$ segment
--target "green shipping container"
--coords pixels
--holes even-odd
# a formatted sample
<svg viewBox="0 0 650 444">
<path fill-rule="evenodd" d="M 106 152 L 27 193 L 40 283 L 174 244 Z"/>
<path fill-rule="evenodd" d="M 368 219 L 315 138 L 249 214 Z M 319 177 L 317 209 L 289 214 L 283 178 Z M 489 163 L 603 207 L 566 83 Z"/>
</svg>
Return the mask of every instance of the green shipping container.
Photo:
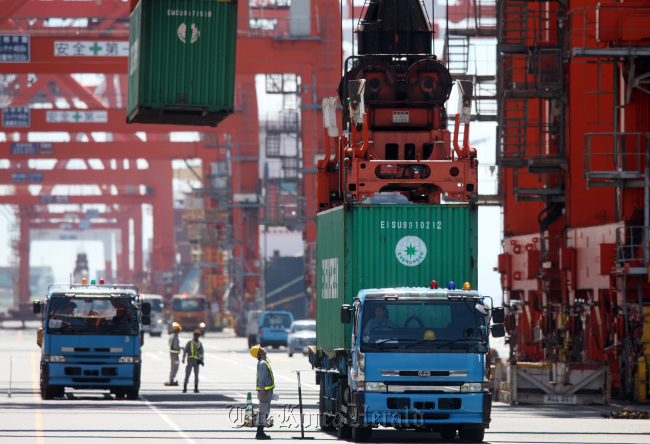
<svg viewBox="0 0 650 444">
<path fill-rule="evenodd" d="M 147 123 L 215 126 L 234 111 L 234 85 L 237 21 L 237 3 L 233 1 L 199 0 L 141 0 L 131 14 L 129 49 L 127 123 Z"/>
<path fill-rule="evenodd" d="M 317 255 L 316 264 L 317 296 L 316 305 L 317 327 L 317 347 L 330 353 L 337 348 L 348 348 L 350 344 L 351 324 L 345 325 L 340 322 L 340 308 L 342 304 L 351 304 L 359 290 L 369 288 L 428 287 L 432 280 L 436 280 L 440 287 L 446 287 L 449 281 L 453 281 L 460 290 L 464 282 L 470 282 L 473 289 L 477 289 L 478 271 L 478 209 L 472 209 L 467 205 L 412 205 L 406 204 L 386 205 L 355 205 L 348 208 L 342 206 L 319 213 L 317 217 Z"/>
</svg>

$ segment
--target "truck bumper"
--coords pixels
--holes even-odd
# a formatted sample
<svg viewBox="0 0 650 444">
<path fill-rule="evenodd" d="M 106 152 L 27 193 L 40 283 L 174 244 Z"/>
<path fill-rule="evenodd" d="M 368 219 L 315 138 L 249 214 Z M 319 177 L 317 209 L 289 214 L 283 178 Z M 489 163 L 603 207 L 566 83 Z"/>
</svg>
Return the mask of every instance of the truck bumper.
<svg viewBox="0 0 650 444">
<path fill-rule="evenodd" d="M 85 388 L 138 387 L 140 386 L 140 379 L 141 367 L 140 363 L 132 364 L 77 364 L 42 362 L 42 373 L 46 379 L 42 382 L 52 386 L 63 386 L 77 388 Z"/>
<path fill-rule="evenodd" d="M 388 427 L 415 427 L 438 424 L 474 424 L 485 428 L 489 427 L 492 396 L 488 393 L 458 394 L 433 394 L 389 393 L 365 392 L 362 397 L 355 394 L 355 400 L 359 421 L 371 425 L 380 425 Z"/>
</svg>

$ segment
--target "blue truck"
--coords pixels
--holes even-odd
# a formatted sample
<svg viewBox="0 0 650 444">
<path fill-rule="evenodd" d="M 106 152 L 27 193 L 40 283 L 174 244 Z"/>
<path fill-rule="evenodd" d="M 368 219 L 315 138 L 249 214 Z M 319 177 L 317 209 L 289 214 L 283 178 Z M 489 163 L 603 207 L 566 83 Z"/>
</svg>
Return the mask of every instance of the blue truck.
<svg viewBox="0 0 650 444">
<path fill-rule="evenodd" d="M 372 428 L 383 427 L 437 431 L 445 440 L 462 439 L 471 442 L 481 442 L 490 422 L 492 397 L 489 391 L 489 333 L 496 337 L 504 336 L 503 308 L 493 308 L 491 299 L 473 290 L 424 288 L 365 289 L 360 291 L 352 303 L 341 305 L 341 320 L 343 324 L 351 324 L 350 345 L 329 354 L 311 349 L 310 358 L 316 370 L 316 381 L 320 386 L 320 423 L 323 430 L 336 430 L 340 439 L 351 438 L 358 442 L 369 439 Z"/>
<path fill-rule="evenodd" d="M 34 312 L 42 315 L 42 327 L 38 330 L 37 343 L 41 349 L 40 376 L 41 399 L 52 399 L 65 396 L 65 387 L 83 390 L 108 390 L 117 398 L 137 399 L 139 394 L 141 370 L 141 348 L 144 336 L 141 325 L 150 323 L 150 302 L 143 302 L 135 285 L 104 285 L 102 280 L 99 285 L 93 281 L 89 284 L 53 284 L 49 286 L 46 299 L 32 303 Z"/>
<path fill-rule="evenodd" d="M 467 441 L 480 442 L 490 422 L 492 396 L 489 392 L 489 337 L 504 337 L 503 307 L 494 307 L 492 299 L 473 289 L 477 281 L 478 211 L 467 205 L 430 205 L 358 204 L 337 207 L 317 214 L 317 275 L 316 298 L 317 346 L 309 348 L 309 359 L 316 372 L 316 382 L 320 387 L 319 411 L 321 430 L 336 430 L 340 439 L 367 440 L 373 428 L 382 427 L 436 431 L 447 441 L 459 437 Z M 436 279 L 446 284 L 438 286 Z"/>
</svg>

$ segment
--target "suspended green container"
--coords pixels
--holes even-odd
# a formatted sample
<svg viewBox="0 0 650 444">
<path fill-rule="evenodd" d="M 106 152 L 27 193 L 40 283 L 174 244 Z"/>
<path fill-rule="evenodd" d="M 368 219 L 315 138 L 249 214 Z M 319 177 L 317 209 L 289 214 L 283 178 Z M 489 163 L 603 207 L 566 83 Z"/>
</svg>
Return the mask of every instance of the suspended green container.
<svg viewBox="0 0 650 444">
<path fill-rule="evenodd" d="M 478 271 L 478 210 L 465 205 L 432 205 L 387 204 L 383 205 L 355 205 L 348 208 L 342 206 L 319 213 L 317 217 L 316 289 L 317 347 L 331 353 L 336 348 L 350 347 L 351 326 L 340 323 L 340 309 L 342 304 L 352 304 L 359 290 L 370 288 L 428 287 L 432 280 L 436 280 L 440 287 L 446 287 L 449 281 L 454 281 L 459 289 L 466 282 L 470 282 L 472 289 L 477 289 Z"/>
<path fill-rule="evenodd" d="M 127 117 L 127 123 L 147 123 L 215 126 L 233 112 L 237 17 L 237 3 L 232 1 L 200 0 L 140 0 L 130 17 L 130 45 Z"/>
</svg>

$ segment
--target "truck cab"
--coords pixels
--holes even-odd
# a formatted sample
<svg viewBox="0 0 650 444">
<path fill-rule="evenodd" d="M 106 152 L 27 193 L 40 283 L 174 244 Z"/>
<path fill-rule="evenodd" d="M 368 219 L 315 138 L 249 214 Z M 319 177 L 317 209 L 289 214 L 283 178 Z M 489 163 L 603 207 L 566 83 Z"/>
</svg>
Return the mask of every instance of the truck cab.
<svg viewBox="0 0 650 444">
<path fill-rule="evenodd" d="M 66 387 L 83 390 L 90 389 L 107 389 L 117 398 L 137 399 L 140 386 L 142 333 L 141 325 L 149 322 L 150 304 L 142 302 L 135 285 L 95 285 L 93 280 L 91 284 L 53 284 L 49 286 L 47 297 L 42 301 L 34 301 L 34 312 L 42 315 L 42 327 L 38 333 L 37 344 L 41 347 L 40 382 L 41 397 L 46 400 L 64 396 Z"/>
<path fill-rule="evenodd" d="M 378 426 L 438 431 L 446 440 L 455 439 L 457 431 L 461 439 L 473 442 L 482 442 L 485 429 L 489 427 L 492 398 L 489 392 L 489 336 L 504 336 L 502 308 L 492 308 L 492 300 L 476 291 L 422 288 L 362 289 L 352 303 L 341 306 L 341 321 L 351 327 L 350 346 L 338 351 L 336 358 L 309 356 L 317 368 L 317 382 L 321 384 L 321 428 L 338 428 L 340 438 L 350 434 L 355 441 L 362 441 L 368 438 L 372 429 Z"/>
<path fill-rule="evenodd" d="M 172 321 L 181 325 L 185 330 L 192 331 L 198 329 L 205 332 L 209 325 L 210 317 L 209 305 L 204 295 L 195 295 L 184 293 L 175 295 L 172 297 Z M 168 330 L 171 334 L 171 323 Z"/>
</svg>

